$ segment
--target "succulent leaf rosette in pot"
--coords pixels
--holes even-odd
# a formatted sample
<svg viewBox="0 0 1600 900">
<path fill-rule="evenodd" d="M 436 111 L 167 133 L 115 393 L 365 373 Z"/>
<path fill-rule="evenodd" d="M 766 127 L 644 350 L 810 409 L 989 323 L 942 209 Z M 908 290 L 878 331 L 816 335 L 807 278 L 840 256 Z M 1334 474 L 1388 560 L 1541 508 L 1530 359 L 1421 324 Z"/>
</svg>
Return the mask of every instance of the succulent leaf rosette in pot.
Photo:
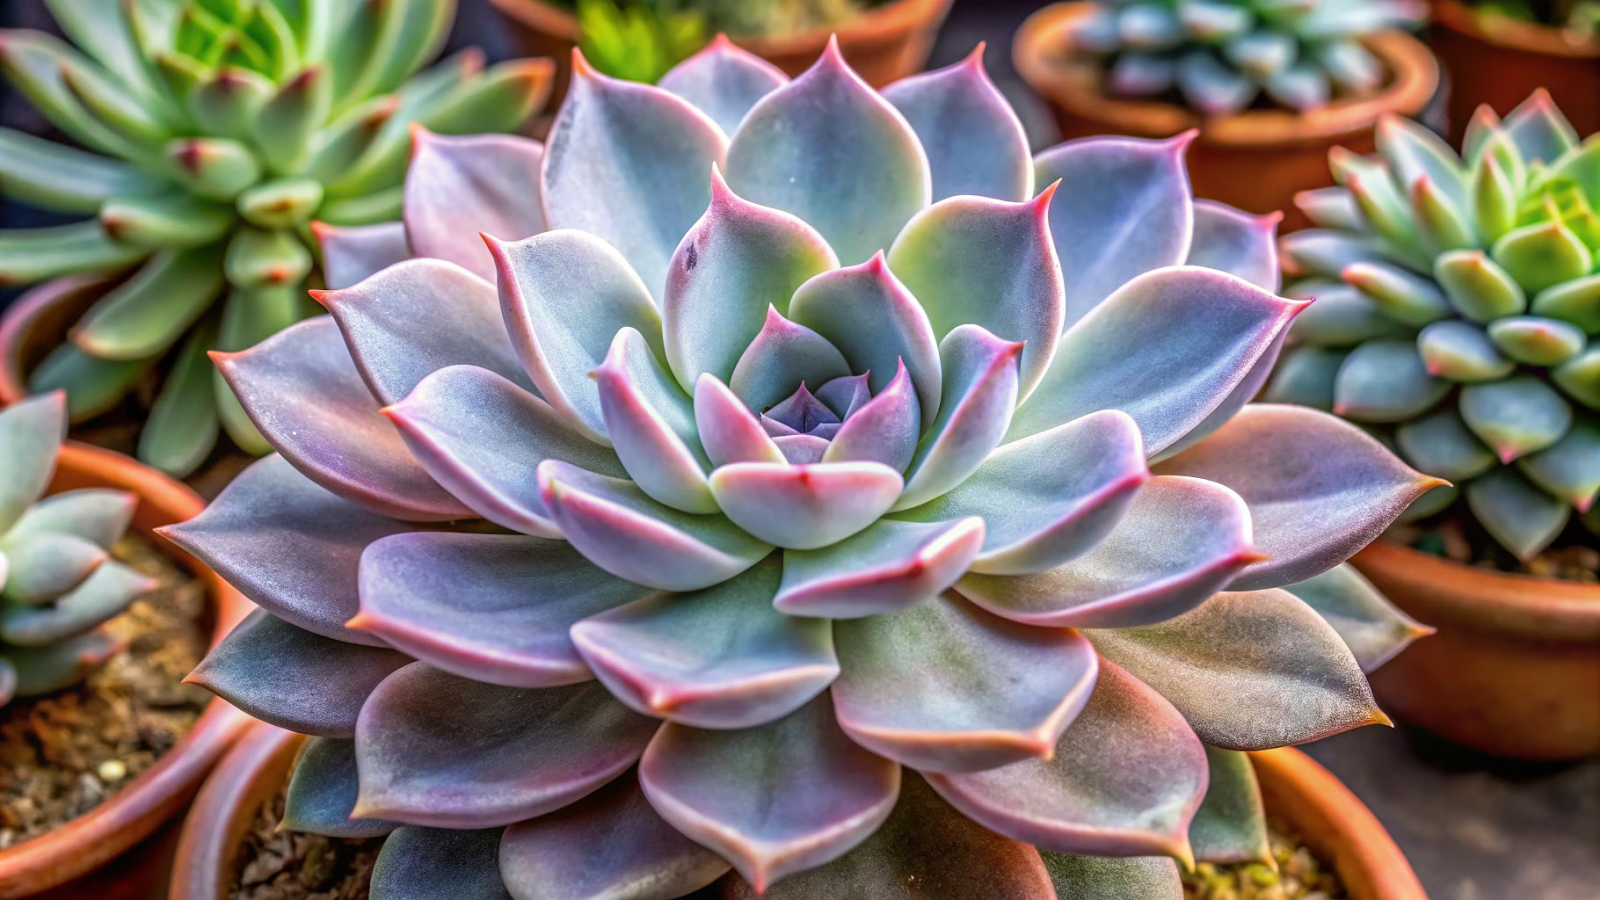
<svg viewBox="0 0 1600 900">
<path fill-rule="evenodd" d="M 0 128 L 0 193 L 51 210 L 90 217 L 72 225 L 0 232 L 0 284 L 25 284 L 72 274 L 112 276 L 103 295 L 30 375 L 29 391 L 66 390 L 73 422 L 100 416 L 158 374 L 138 447 L 139 458 L 173 474 L 188 474 L 206 458 L 223 428 L 241 448 L 260 454 L 269 449 L 205 358 L 208 351 L 246 348 L 303 318 L 305 284 L 316 265 L 311 223 L 364 224 L 397 218 L 413 123 L 446 133 L 504 131 L 517 128 L 548 94 L 552 68 L 548 60 L 515 60 L 484 69 L 481 54 L 471 50 L 417 74 L 439 51 L 454 17 L 455 0 L 46 0 L 75 47 L 44 32 L 0 31 L 0 71 L 75 147 Z"/>
<path fill-rule="evenodd" d="M 1284 237 L 1284 260 L 1301 278 L 1289 293 L 1318 300 L 1290 329 L 1297 346 L 1286 354 L 1268 393 L 1271 398 L 1326 408 L 1385 435 L 1416 468 L 1460 484 L 1468 510 L 1496 541 L 1523 561 L 1540 553 L 1561 535 L 1575 513 L 1600 534 L 1600 372 L 1600 263 L 1600 136 L 1582 141 L 1542 90 L 1502 120 L 1482 106 L 1468 127 L 1462 154 L 1416 124 L 1396 118 L 1380 124 L 1376 156 L 1334 152 L 1330 162 L 1340 186 L 1301 195 L 1300 206 L 1320 227 Z M 1441 490 L 1419 505 L 1418 514 L 1439 510 L 1456 496 Z"/>
<path fill-rule="evenodd" d="M 730 896 L 890 897 L 917 883 L 932 897 L 1055 898 L 1136 882 L 1178 897 L 1176 859 L 1258 858 L 1265 851 L 1261 806 L 1243 750 L 1301 742 L 1380 720 L 1362 673 L 1416 633 L 1342 563 L 1432 484 L 1359 429 L 1320 410 L 1249 405 L 1302 303 L 1278 297 L 1272 220 L 1192 200 L 1182 160 L 1187 141 L 1087 140 L 1030 157 L 1019 122 L 974 58 L 873 92 L 832 49 L 796 80 L 721 41 L 648 87 L 598 76 L 583 61 L 546 144 L 510 137 L 422 138 L 406 184 L 404 225 L 329 233 L 330 317 L 305 321 L 219 365 L 278 453 L 246 470 L 200 518 L 167 531 L 264 607 L 202 663 L 194 678 L 258 717 L 313 736 L 289 787 L 286 827 L 337 835 L 389 834 L 374 876 L 374 897 L 677 898 L 722 878 Z"/>
</svg>

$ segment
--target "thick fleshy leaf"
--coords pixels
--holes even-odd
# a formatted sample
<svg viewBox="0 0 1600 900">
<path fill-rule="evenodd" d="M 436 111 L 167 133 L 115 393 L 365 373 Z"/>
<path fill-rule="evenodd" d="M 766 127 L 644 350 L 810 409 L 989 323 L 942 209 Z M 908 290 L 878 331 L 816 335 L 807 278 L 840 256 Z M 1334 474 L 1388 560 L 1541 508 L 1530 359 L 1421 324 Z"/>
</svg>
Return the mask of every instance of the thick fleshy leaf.
<svg viewBox="0 0 1600 900">
<path fill-rule="evenodd" d="M 314 737 L 307 741 L 297 758 L 285 796 L 285 805 L 281 827 L 290 830 L 347 839 L 360 839 L 385 835 L 397 828 L 394 823 L 368 819 L 352 819 L 350 814 L 357 801 L 359 782 L 354 741 L 349 739 Z"/>
<path fill-rule="evenodd" d="M 1309 580 L 1285 588 L 1317 612 L 1340 636 L 1365 672 L 1373 672 L 1415 640 L 1433 633 L 1434 629 L 1416 622 L 1383 596 L 1347 562 Z"/>
<path fill-rule="evenodd" d="M 1306 303 L 1282 299 L 1231 275 L 1192 267 L 1173 267 L 1145 274 L 1124 285 L 1063 336 L 1056 359 L 1032 399 L 1018 409 L 1006 438 L 1012 442 L 1101 409 L 1119 409 L 1129 414 L 1139 426 L 1147 456 L 1155 454 L 1188 434 L 1231 396 Z"/>
<path fill-rule="evenodd" d="M 547 231 L 540 199 L 540 171 L 545 149 L 537 142 L 513 135 L 491 134 L 446 137 L 416 126 L 412 132 L 412 157 L 405 181 L 403 206 L 405 227 L 414 255 L 446 260 L 492 283 L 496 268 L 479 234 L 487 234 L 504 241 L 517 241 Z"/>
<path fill-rule="evenodd" d="M 1283 237 L 1279 242 L 1283 266 L 1289 274 L 1297 276 L 1320 276 L 1337 279 L 1345 268 L 1352 264 L 1364 262 L 1380 263 L 1388 261 L 1380 249 L 1381 244 L 1371 237 L 1328 228 L 1316 228 L 1294 232 Z"/>
<path fill-rule="evenodd" d="M 988 771 L 963 774 L 930 774 L 929 783 L 959 811 L 994 831 L 1049 851 L 1101 855 L 1162 855 L 1189 859 L 1188 826 L 1206 788 L 1206 767 L 1203 747 L 1177 710 L 1153 690 L 1116 665 L 1102 659 L 1095 688 L 1086 705 L 1059 740 L 1052 758 L 1031 760 Z"/>
<path fill-rule="evenodd" d="M 6 541 L 47 534 L 77 536 L 108 551 L 124 535 L 140 499 L 131 492 L 99 488 L 81 488 L 48 496 L 29 506 L 4 535 Z"/>
<path fill-rule="evenodd" d="M 462 830 L 406 826 L 398 829 L 385 840 L 373 867 L 370 890 L 371 900 L 420 900 L 448 896 L 455 900 L 510 900 L 498 867 L 498 851 L 503 829 Z"/>
<path fill-rule="evenodd" d="M 840 726 L 858 743 L 872 751 L 924 772 L 975 772 L 1052 755 L 1063 732 L 1088 702 L 1098 671 L 1097 658 L 1090 644 L 1074 630 L 1035 628 L 1009 622 L 977 608 L 952 592 L 907 612 L 837 623 L 835 634 L 843 674 L 831 690 Z"/>
<path fill-rule="evenodd" d="M 1400 425 L 1395 432 L 1395 444 L 1408 462 L 1420 470 L 1453 481 L 1464 481 L 1479 475 L 1496 465 L 1496 456 L 1467 427 L 1458 410 L 1448 406 L 1422 418 Z"/>
<path fill-rule="evenodd" d="M 1504 317 L 1488 325 L 1488 334 L 1500 350 L 1515 361 L 1534 366 L 1556 366 L 1578 355 L 1585 347 L 1587 339 L 1583 329 L 1562 320 L 1531 316 Z"/>
<path fill-rule="evenodd" d="M 888 255 L 889 265 L 920 302 L 928 316 L 936 337 L 942 340 L 957 327 L 970 324 L 981 326 L 1001 339 L 1024 342 L 1020 360 L 1019 400 L 1030 395 L 1051 363 L 1064 320 L 1066 291 L 1047 219 L 1056 188 L 1052 184 L 1031 201 L 1013 203 L 972 196 L 950 197 L 919 213 L 902 229 Z"/>
<path fill-rule="evenodd" d="M 1187 612 L 1225 586 L 1259 555 L 1252 549 L 1249 511 L 1242 500 L 1229 489 L 1198 479 L 1161 476 L 1144 483 L 1108 535 L 1079 556 L 1052 569 L 1019 576 L 971 574 L 958 583 L 958 590 L 984 608 L 1020 623 L 1048 627 L 1126 627 L 1162 621 Z"/>
<path fill-rule="evenodd" d="M 520 361 L 543 397 L 568 425 L 592 441 L 608 443 L 597 387 L 588 375 L 603 361 L 617 332 L 626 326 L 639 330 L 656 353 L 662 353 L 660 316 L 647 288 L 620 253 L 602 240 L 579 230 L 558 230 L 510 244 L 492 240 L 487 243 L 497 265 L 503 317 Z"/>
<path fill-rule="evenodd" d="M 1459 319 L 1448 319 L 1426 326 L 1417 337 L 1416 348 L 1425 364 L 1426 374 L 1453 381 L 1470 383 L 1497 380 L 1511 374 L 1516 364 L 1505 358 L 1482 327 Z"/>
<path fill-rule="evenodd" d="M 1282 218 L 1281 212 L 1258 217 L 1215 201 L 1201 199 L 1194 201 L 1194 228 L 1192 241 L 1185 264 L 1219 270 L 1236 276 L 1274 294 L 1278 293 L 1282 285 L 1276 242 L 1276 229 Z"/>
<path fill-rule="evenodd" d="M 1411 470 L 1378 441 L 1355 426 L 1320 411 L 1294 406 L 1251 404 L 1207 440 L 1156 467 L 1157 474 L 1189 475 L 1217 482 L 1237 492 L 1249 506 L 1255 546 L 1267 558 L 1250 566 L 1232 583 L 1235 589 L 1253 590 L 1302 581 L 1335 566 L 1375 538 L 1417 498 L 1443 481 Z"/>
<path fill-rule="evenodd" d="M 838 727 L 830 701 L 822 696 L 784 718 L 759 727 L 733 731 L 709 731 L 671 723 L 661 727 L 640 762 L 640 783 L 655 810 L 683 834 L 721 854 L 761 893 L 774 882 L 790 874 L 830 862 L 862 842 L 891 815 L 900 786 L 900 766 L 860 748 Z"/>
<path fill-rule="evenodd" d="M 785 318 L 775 307 L 769 305 L 763 326 L 741 354 L 729 377 L 728 386 L 752 411 L 765 412 L 793 394 L 802 383 L 817 388 L 832 380 L 851 375 L 849 363 L 834 345 L 814 330 Z"/>
<path fill-rule="evenodd" d="M 1320 739 L 1363 725 L 1389 722 L 1375 704 L 1366 677 L 1339 635 L 1315 611 L 1286 591 L 1271 589 L 1263 591 L 1220 593 L 1187 614 L 1157 625 L 1086 632 L 1103 658 L 1126 668 L 1172 703 L 1207 744 L 1238 750 L 1268 749 Z"/>
<path fill-rule="evenodd" d="M 782 463 L 736 463 L 721 467 L 711 474 L 710 487 L 719 507 L 732 522 L 762 541 L 789 549 L 809 550 L 830 545 L 861 531 L 887 512 L 899 496 L 904 482 L 899 472 L 877 462 L 842 462 L 793 465 Z"/>
<path fill-rule="evenodd" d="M 1546 547 L 1561 533 L 1571 515 L 1571 508 L 1563 499 L 1537 488 L 1511 468 L 1498 468 L 1465 486 L 1464 494 L 1473 515 L 1496 540 L 1520 559 L 1530 559 Z"/>
<path fill-rule="evenodd" d="M 0 582 L 0 592 L 6 599 L 27 605 L 48 604 L 82 584 L 109 560 L 109 552 L 84 538 L 67 535 L 40 535 L 18 540 L 7 540 L 3 553 L 6 569 L 4 582 Z M 0 609 L 0 622 L 6 614 Z"/>
<path fill-rule="evenodd" d="M 886 87 L 881 95 L 899 110 L 916 134 L 929 159 L 934 202 L 959 195 L 973 195 L 1008 201 L 1023 201 L 1033 194 L 1033 169 L 1027 135 L 1014 109 L 986 72 L 983 62 L 984 44 L 980 44 L 965 60 L 944 68 L 907 77 Z"/>
<path fill-rule="evenodd" d="M 1586 418 L 1578 418 L 1562 439 L 1544 450 L 1523 458 L 1518 462 L 1521 472 L 1545 491 L 1568 502 L 1580 513 L 1588 512 L 1600 491 L 1600 425 Z"/>
<path fill-rule="evenodd" d="M 689 894 L 714 882 L 731 868 L 720 857 L 683 836 L 659 816 L 645 798 L 635 777 L 624 776 L 577 802 L 555 812 L 511 826 L 506 831 L 499 850 L 500 874 L 514 900 L 669 900 Z"/>
<path fill-rule="evenodd" d="M 789 550 L 784 553 L 782 586 L 775 599 L 776 608 L 787 615 L 850 619 L 898 612 L 929 601 L 954 583 L 967 569 L 985 539 L 983 521 L 975 517 L 923 524 L 882 519 L 863 531 L 832 545 L 813 550 Z"/>
<path fill-rule="evenodd" d="M 1236 863 L 1255 862 L 1273 864 L 1261 794 L 1249 757 L 1243 752 L 1207 746 L 1208 785 L 1205 797 L 1191 824 L 1189 835 L 1195 857 L 1198 861 L 1216 863 Z"/>
<path fill-rule="evenodd" d="M 1122 138 L 1091 138 L 1066 142 L 1039 155 L 1034 161 L 1037 184 L 1061 181 L 1057 198 L 1050 206 L 1049 226 L 1066 284 L 1066 324 L 1074 324 L 1134 277 L 1154 269 L 1181 264 L 1189 255 L 1193 229 L 1192 194 L 1183 158 L 1196 133 L 1191 131 L 1163 141 Z"/>
<path fill-rule="evenodd" d="M 1373 299 L 1354 287 L 1345 283 L 1308 280 L 1292 285 L 1285 293 L 1292 298 L 1314 301 L 1295 321 L 1290 332 L 1296 343 L 1332 347 L 1347 347 L 1377 338 L 1402 339 L 1410 335 L 1409 330 L 1385 313 Z"/>
<path fill-rule="evenodd" d="M 920 407 L 913 384 L 903 362 L 897 362 L 895 379 L 885 388 L 850 414 L 834 435 L 822 457 L 827 462 L 869 461 L 882 463 L 897 471 L 904 471 L 913 460 L 921 428 Z"/>
<path fill-rule="evenodd" d="M 251 419 L 271 445 L 312 481 L 353 503 L 388 517 L 419 521 L 460 519 L 470 512 L 440 486 L 414 458 L 394 426 L 379 413 L 380 405 L 362 378 L 332 317 L 317 317 L 288 328 L 249 350 L 231 354 L 213 353 L 213 359 Z"/>
<path fill-rule="evenodd" d="M 784 568 L 776 556 L 733 578 L 705 590 L 687 594 L 659 594 L 579 622 L 572 629 L 572 640 L 613 696 L 646 715 L 700 728 L 725 729 L 753 728 L 790 714 L 823 691 L 839 673 L 830 622 L 784 615 L 771 607 Z"/>
<path fill-rule="evenodd" d="M 1359 345 L 1344 359 L 1335 381 L 1333 413 L 1360 422 L 1391 423 L 1412 420 L 1433 408 L 1452 388 L 1450 381 L 1432 376 L 1415 342 L 1403 340 L 1372 340 Z"/>
<path fill-rule="evenodd" d="M 759 100 L 788 82 L 788 75 L 766 60 L 735 45 L 723 34 L 718 34 L 707 46 L 675 66 L 658 80 L 658 86 L 688 101 L 707 115 L 728 135 L 734 134 L 744 117 Z"/>
<path fill-rule="evenodd" d="M 1122 857 L 1078 856 L 1041 851 L 1040 855 L 1049 874 L 1058 896 L 1070 899 L 1080 897 L 1098 900 L 1182 900 L 1184 892 L 1177 864 L 1173 860 L 1162 857 Z"/>
<path fill-rule="evenodd" d="M 618 579 L 595 567 L 565 542 L 512 535 L 412 533 L 396 535 L 374 542 L 362 556 L 360 572 L 361 610 L 351 624 L 438 668 L 474 680 L 514 687 L 543 687 L 587 681 L 593 676 L 569 637 L 571 625 L 590 616 L 640 599 L 650 590 Z"/>
<path fill-rule="evenodd" d="M 1469 385 L 1462 389 L 1459 402 L 1461 415 L 1468 427 L 1494 451 L 1503 464 L 1551 446 L 1567 433 L 1573 422 L 1572 407 L 1547 382 L 1531 375 L 1517 375 L 1497 382 Z"/>
<path fill-rule="evenodd" d="M 6 476 L 0 479 L 0 535 L 6 533 L 45 492 L 53 474 L 60 445 L 66 433 L 67 419 L 65 395 L 59 391 L 44 396 L 21 401 L 0 414 L 0 450 L 7 462 Z"/>
<path fill-rule="evenodd" d="M 611 451 L 588 441 L 566 427 L 548 404 L 497 374 L 471 366 L 453 366 L 430 375 L 403 401 L 385 410 L 422 466 L 474 512 L 503 527 L 541 537 L 561 537 L 530 473 L 546 459 L 566 460 L 606 474 L 623 475 L 625 470 Z"/>
<path fill-rule="evenodd" d="M 598 566 L 626 580 L 664 590 L 687 591 L 709 587 L 743 572 L 766 556 L 772 548 L 745 532 L 721 515 L 689 515 L 652 500 L 632 483 L 551 459 L 537 466 L 537 483 L 544 506 L 564 537 L 580 552 Z"/>
<path fill-rule="evenodd" d="M 13 566 L 6 589 L 7 600 L 20 601 L 0 608 L 0 639 L 15 647 L 38 647 L 76 637 L 87 632 L 126 609 L 136 599 L 161 585 L 158 581 L 120 563 L 109 561 L 96 565 L 86 577 L 60 595 L 30 598 L 12 590 L 19 561 L 7 551 L 7 562 Z M 39 606 L 27 605 L 31 600 L 49 601 Z"/>
<path fill-rule="evenodd" d="M 78 683 L 124 649 L 126 644 L 98 629 L 71 639 L 38 647 L 12 647 L 7 649 L 4 659 L 5 665 L 0 673 L 0 694 L 7 696 L 35 696 L 54 692 Z"/>
<path fill-rule="evenodd" d="M 972 566 L 974 571 L 1008 575 L 1043 571 L 1082 553 L 1103 539 L 1121 518 L 1148 475 L 1140 435 L 1132 419 L 1119 411 L 1105 409 L 996 449 L 968 479 L 951 491 L 923 505 L 897 514 L 897 518 L 921 522 L 945 521 L 965 516 L 981 516 L 987 527 L 983 549 Z"/>
<path fill-rule="evenodd" d="M 759 101 L 742 122 L 728 149 L 727 178 L 734 191 L 754 202 L 790 212 L 816 227 L 846 266 L 864 262 L 879 250 L 888 248 L 907 220 L 931 202 L 931 181 L 928 158 L 907 120 L 851 70 L 833 40 L 815 64 L 802 75 Z"/>
<path fill-rule="evenodd" d="M 736 462 L 784 462 L 784 454 L 763 427 L 761 422 L 727 386 L 713 375 L 701 374 L 694 391 L 694 413 L 699 440 L 712 464 L 718 466 Z"/>
<path fill-rule="evenodd" d="M 352 815 L 446 828 L 498 826 L 542 815 L 574 802 L 625 772 L 638 758 L 658 724 L 613 701 L 598 683 L 531 689 L 509 688 L 466 680 L 419 662 L 402 668 L 379 684 L 362 709 L 355 733 L 361 792 Z"/>
<path fill-rule="evenodd" d="M 604 363 L 593 372 L 608 435 L 620 461 L 638 487 L 659 502 L 689 513 L 714 513 L 718 511 L 705 479 L 711 464 L 699 443 L 692 401 L 656 357 L 644 336 L 630 326 L 618 331 Z"/>
<path fill-rule="evenodd" d="M 669 262 L 684 235 L 705 210 L 710 196 L 709 170 L 724 158 L 726 139 L 714 122 L 687 102 L 657 87 L 612 79 L 595 71 L 577 50 L 573 54 L 573 79 L 545 146 L 539 193 L 549 228 L 575 228 L 595 234 L 620 251 L 657 299 L 664 296 Z"/>
<path fill-rule="evenodd" d="M 410 662 L 404 654 L 384 648 L 348 644 L 307 632 L 259 610 L 236 627 L 196 668 L 185 681 L 199 684 L 250 715 L 289 730 L 321 736 L 347 738 L 355 734 L 358 713 L 371 692 L 393 672 Z"/>
<path fill-rule="evenodd" d="M 387 222 L 374 225 L 350 227 L 338 227 L 314 222 L 311 227 L 320 244 L 324 282 L 331 291 L 351 287 L 390 266 L 411 258 L 412 253 L 403 222 Z"/>
</svg>

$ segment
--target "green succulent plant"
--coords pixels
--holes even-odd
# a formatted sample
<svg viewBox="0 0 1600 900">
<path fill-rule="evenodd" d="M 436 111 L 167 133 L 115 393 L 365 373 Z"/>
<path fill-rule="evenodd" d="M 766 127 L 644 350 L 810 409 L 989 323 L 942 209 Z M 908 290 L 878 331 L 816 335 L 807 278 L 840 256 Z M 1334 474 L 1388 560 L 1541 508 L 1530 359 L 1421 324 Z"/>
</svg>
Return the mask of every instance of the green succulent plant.
<svg viewBox="0 0 1600 900">
<path fill-rule="evenodd" d="M 1107 92 L 1128 97 L 1159 97 L 1176 93 L 1191 108 L 1207 116 L 1233 115 L 1261 101 L 1296 111 L 1318 108 L 1337 97 L 1371 94 L 1387 77 L 1381 62 L 1363 46 L 1361 38 L 1380 30 L 1415 26 L 1425 16 L 1425 6 L 1412 0 L 1097 0 L 1098 7 L 1077 33 L 1080 45 L 1103 58 Z"/>
<path fill-rule="evenodd" d="M 1318 299 L 1290 331 L 1298 346 L 1285 354 L 1267 393 L 1273 399 L 1321 407 L 1380 431 L 1416 468 L 1457 483 L 1472 513 L 1502 546 L 1524 560 L 1542 551 L 1564 530 L 1574 509 L 1600 532 L 1594 503 L 1600 482 L 1600 346 L 1590 342 L 1600 326 L 1600 135 L 1582 142 L 1542 89 L 1503 120 L 1481 107 L 1467 128 L 1462 156 L 1424 128 L 1396 117 L 1379 123 L 1377 156 L 1365 157 L 1336 149 L 1330 159 L 1338 187 L 1301 193 L 1296 202 L 1319 227 L 1289 235 L 1282 242 L 1285 269 L 1302 277 L 1289 294 Z M 1441 489 L 1415 513 L 1437 511 L 1454 496 Z"/>
<path fill-rule="evenodd" d="M 92 217 L 71 225 L 0 233 L 0 284 L 28 283 L 81 272 L 113 277 L 104 295 L 32 375 L 31 391 L 66 389 L 74 422 L 105 413 L 155 371 L 161 380 L 137 449 L 142 459 L 169 472 L 186 475 L 208 456 L 221 426 L 246 450 L 265 453 L 267 446 L 206 360 L 208 350 L 245 348 L 304 317 L 304 288 L 316 265 L 311 222 L 353 226 L 397 218 L 413 123 L 444 133 L 504 131 L 517 127 L 546 96 L 552 70 L 547 60 L 511 61 L 484 70 L 481 55 L 470 50 L 412 78 L 437 52 L 454 17 L 454 0 L 47 0 L 47 6 L 77 47 L 35 30 L 0 31 L 0 72 L 80 149 L 0 128 L 0 193 L 50 209 Z"/>
<path fill-rule="evenodd" d="M 1492 16 L 1497 15 L 1519 20 L 1568 29 L 1586 38 L 1600 34 L 1600 0 L 1488 0 L 1468 4 L 1483 13 Z"/>
<path fill-rule="evenodd" d="M 109 558 L 111 548 L 127 529 L 137 501 L 130 493 L 105 489 L 79 489 L 41 499 L 52 478 L 66 425 L 65 400 L 57 393 L 25 401 L 0 413 L 0 554 L 0 707 L 15 697 L 48 693 L 76 682 L 120 649 L 117 641 L 98 627 L 156 585 L 153 580 Z"/>
</svg>

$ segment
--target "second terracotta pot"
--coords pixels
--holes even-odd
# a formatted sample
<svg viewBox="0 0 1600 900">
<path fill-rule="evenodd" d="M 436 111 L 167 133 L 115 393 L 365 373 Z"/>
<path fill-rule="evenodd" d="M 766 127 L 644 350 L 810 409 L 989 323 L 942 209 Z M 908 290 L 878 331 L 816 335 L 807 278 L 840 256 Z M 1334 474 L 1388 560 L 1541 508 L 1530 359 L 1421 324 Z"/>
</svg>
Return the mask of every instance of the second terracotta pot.
<svg viewBox="0 0 1600 900">
<path fill-rule="evenodd" d="M 1504 573 L 1467 566 L 1381 540 L 1359 553 L 1352 561 L 1373 584 L 1409 615 L 1438 629 L 1435 635 L 1417 642 L 1372 675 L 1373 686 L 1384 710 L 1448 739 L 1493 755 L 1532 760 L 1565 760 L 1600 753 L 1600 586 Z"/>
<path fill-rule="evenodd" d="M 1113 98 L 1103 92 L 1098 64 L 1082 52 L 1078 32 L 1095 5 L 1090 1 L 1055 4 L 1033 14 L 1017 33 L 1013 48 L 1014 66 L 1031 88 L 1050 103 L 1065 139 L 1111 134 L 1160 139 L 1198 128 L 1198 137 L 1188 154 L 1188 168 L 1196 196 L 1221 201 L 1257 214 L 1285 212 L 1284 231 L 1307 224 L 1292 204 L 1294 193 L 1332 184 L 1327 152 L 1336 145 L 1365 154 L 1375 150 L 1373 129 L 1380 116 L 1386 113 L 1417 117 L 1438 89 L 1439 65 L 1427 48 L 1407 34 L 1395 31 L 1373 34 L 1366 44 L 1391 73 L 1387 86 L 1373 97 L 1338 100 L 1306 114 L 1280 110 L 1251 110 L 1235 115 L 1205 119 L 1185 107 L 1169 103 Z"/>
</svg>

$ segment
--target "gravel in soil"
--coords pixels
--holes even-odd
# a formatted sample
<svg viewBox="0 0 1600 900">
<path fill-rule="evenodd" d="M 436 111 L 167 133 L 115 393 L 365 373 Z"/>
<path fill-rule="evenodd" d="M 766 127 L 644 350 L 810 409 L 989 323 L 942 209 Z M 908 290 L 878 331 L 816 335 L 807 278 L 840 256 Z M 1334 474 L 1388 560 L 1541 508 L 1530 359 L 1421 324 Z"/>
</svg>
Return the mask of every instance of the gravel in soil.
<svg viewBox="0 0 1600 900">
<path fill-rule="evenodd" d="M 1278 867 L 1276 872 L 1269 866 L 1259 863 L 1225 864 L 1199 863 L 1194 872 L 1184 874 L 1184 900 L 1339 900 L 1348 896 L 1333 870 L 1322 863 L 1292 832 L 1276 823 L 1269 821 L 1269 839 L 1271 851 Z"/>
<path fill-rule="evenodd" d="M 1510 573 L 1558 579 L 1587 584 L 1600 584 L 1600 538 L 1579 522 L 1572 522 L 1550 547 L 1527 561 L 1520 561 L 1498 544 L 1477 522 L 1458 512 L 1448 513 L 1416 523 L 1399 524 L 1390 529 L 1389 537 L 1412 548 L 1462 564 Z"/>
<path fill-rule="evenodd" d="M 372 870 L 383 839 L 348 840 L 276 830 L 284 811 L 284 797 L 281 791 L 271 803 L 263 805 L 247 835 L 237 863 L 228 900 L 367 900 Z"/>
<path fill-rule="evenodd" d="M 0 709 L 0 850 L 52 830 L 92 810 L 163 757 L 196 723 L 211 695 L 202 688 L 180 683 L 205 654 L 208 636 L 202 625 L 207 603 L 204 587 L 142 537 L 130 536 L 116 546 L 113 557 L 159 580 L 161 586 L 103 627 L 127 647 L 79 685 L 47 696 L 17 699 Z"/>
</svg>

